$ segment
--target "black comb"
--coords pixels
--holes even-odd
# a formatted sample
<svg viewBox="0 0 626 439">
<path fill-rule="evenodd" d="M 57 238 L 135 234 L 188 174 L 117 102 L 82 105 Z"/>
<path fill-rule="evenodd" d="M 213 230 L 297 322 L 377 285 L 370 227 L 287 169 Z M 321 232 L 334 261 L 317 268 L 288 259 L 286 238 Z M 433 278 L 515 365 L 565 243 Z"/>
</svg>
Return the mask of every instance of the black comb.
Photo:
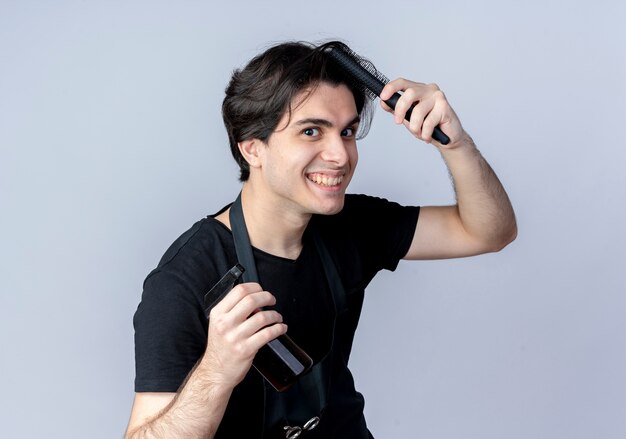
<svg viewBox="0 0 626 439">
<path fill-rule="evenodd" d="M 329 45 L 326 51 L 330 58 L 334 61 L 349 74 L 364 91 L 373 99 L 380 96 L 383 88 L 390 80 L 375 68 L 372 63 L 362 58 L 344 44 L 335 42 Z M 433 138 L 445 146 L 450 142 L 449 138 L 439 127 L 435 127 L 433 134 Z M 394 110 L 398 99 L 402 96 L 398 93 L 394 93 L 392 97 L 384 101 L 389 106 Z M 405 119 L 409 121 L 414 105 L 405 113 Z"/>
</svg>

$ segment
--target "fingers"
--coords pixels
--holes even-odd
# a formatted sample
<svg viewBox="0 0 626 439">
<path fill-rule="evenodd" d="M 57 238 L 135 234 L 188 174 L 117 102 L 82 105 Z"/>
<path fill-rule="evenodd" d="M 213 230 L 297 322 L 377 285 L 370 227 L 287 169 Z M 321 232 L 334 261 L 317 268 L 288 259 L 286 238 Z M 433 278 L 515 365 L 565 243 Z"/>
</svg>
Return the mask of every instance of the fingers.
<svg viewBox="0 0 626 439">
<path fill-rule="evenodd" d="M 388 105 L 381 99 L 380 104 L 381 102 L 381 108 L 382 106 L 383 110 L 389 113 L 393 113 L 393 109 Z"/>
<path fill-rule="evenodd" d="M 211 338 L 218 337 L 223 341 L 217 343 L 222 346 L 221 350 L 222 355 L 230 351 L 234 351 L 237 355 L 233 355 L 231 358 L 241 357 L 242 359 L 251 360 L 259 349 L 270 341 L 287 332 L 287 325 L 283 323 L 282 317 L 278 312 L 271 310 L 265 310 L 258 312 L 241 322 L 239 322 L 231 318 L 219 316 L 209 329 Z"/>
<path fill-rule="evenodd" d="M 401 78 L 388 83 L 381 92 L 381 106 L 385 111 L 393 113 L 395 124 L 403 123 L 414 136 L 428 143 L 433 142 L 433 135 L 434 129 L 448 119 L 454 114 L 447 101 L 446 97 L 436 84 L 425 84 L 411 81 Z M 393 111 L 384 101 L 392 97 L 395 92 L 401 94 Z M 408 112 L 411 116 L 405 121 Z"/>
<path fill-rule="evenodd" d="M 415 82 L 407 80 L 403 78 L 398 78 L 394 80 L 387 83 L 381 92 L 380 97 L 383 100 L 388 100 L 394 93 L 406 90 L 410 87 L 416 85 L 426 85 L 424 84 Z"/>
<path fill-rule="evenodd" d="M 261 347 L 280 336 L 286 334 L 288 325 L 281 323 L 266 327 L 261 330 L 254 333 L 248 340 L 252 348 L 257 352 Z"/>
<path fill-rule="evenodd" d="M 240 342 L 251 345 L 255 351 L 268 341 L 286 331 L 286 325 L 282 324 L 282 317 L 277 311 L 263 308 L 275 305 L 277 300 L 271 293 L 262 290 L 258 283 L 245 283 L 236 286 L 222 301 L 211 310 L 209 321 L 209 335 L 222 338 L 229 344 Z"/>
<path fill-rule="evenodd" d="M 239 321 L 243 321 L 257 311 L 263 308 L 272 306 L 276 304 L 276 299 L 272 294 L 266 291 L 255 292 L 250 293 L 243 297 L 229 312 L 233 319 Z"/>
<path fill-rule="evenodd" d="M 383 89 L 380 96 L 381 100 L 381 104 L 385 110 L 394 114 L 394 119 L 396 124 L 402 123 L 408 110 L 410 109 L 412 105 L 418 101 L 422 96 L 417 92 L 416 88 L 424 86 L 424 84 L 417 83 L 401 78 L 395 80 L 388 83 Z M 400 96 L 395 105 L 395 109 L 391 110 L 390 106 L 383 102 L 392 98 L 395 93 L 399 93 Z"/>
<path fill-rule="evenodd" d="M 223 383 L 230 386 L 235 386 L 241 381 L 249 369 L 258 350 L 264 345 L 281 335 L 286 333 L 287 327 L 283 322 L 281 314 L 274 310 L 264 308 L 275 304 L 276 300 L 273 295 L 263 289 L 256 283 L 245 283 L 236 286 L 210 311 L 207 346 L 202 361 L 213 382 Z"/>
<path fill-rule="evenodd" d="M 416 92 L 415 89 L 409 89 L 403 94 L 407 95 L 406 100 L 402 101 L 412 107 L 410 119 L 406 126 L 415 136 L 423 140 L 426 140 L 423 134 L 423 128 L 425 120 L 429 117 L 432 119 L 431 113 L 436 103 L 434 97 L 430 95 L 423 95 Z"/>
<path fill-rule="evenodd" d="M 235 286 L 213 309 L 220 313 L 225 313 L 229 312 L 245 297 L 252 293 L 263 291 L 263 290 L 259 284 L 250 282 L 251 283 L 243 283 Z"/>
<path fill-rule="evenodd" d="M 433 138 L 433 134 L 436 127 L 441 125 L 444 119 L 444 111 L 443 104 L 439 101 L 434 101 L 432 108 L 424 119 L 421 128 L 421 130 L 417 136 L 427 143 L 432 143 L 434 139 Z M 412 128 L 411 131 L 415 133 Z M 410 122 L 413 124 L 413 121 Z"/>
<path fill-rule="evenodd" d="M 278 323 L 279 324 L 283 322 L 283 318 L 281 314 L 274 310 L 261 310 L 256 312 L 244 321 L 237 329 L 237 331 L 242 338 L 250 338 L 255 334 L 265 328 L 269 327 Z"/>
</svg>

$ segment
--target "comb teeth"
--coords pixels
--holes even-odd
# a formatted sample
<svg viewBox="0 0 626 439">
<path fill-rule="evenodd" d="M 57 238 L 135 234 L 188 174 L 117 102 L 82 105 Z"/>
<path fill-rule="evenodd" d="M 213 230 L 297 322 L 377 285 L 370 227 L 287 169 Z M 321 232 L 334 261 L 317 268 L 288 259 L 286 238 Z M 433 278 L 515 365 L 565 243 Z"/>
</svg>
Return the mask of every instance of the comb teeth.
<svg viewBox="0 0 626 439">
<path fill-rule="evenodd" d="M 361 67 L 365 69 L 381 82 L 385 85 L 390 81 L 387 77 L 376 69 L 372 62 L 363 58 L 359 58 L 359 62 L 358 62 Z M 359 56 L 355 54 L 355 58 Z"/>
<path fill-rule="evenodd" d="M 375 69 L 372 63 L 360 57 L 346 46 L 337 44 L 330 47 L 327 51 L 328 56 L 341 66 L 369 96 L 372 100 L 379 96 L 389 79 Z"/>
</svg>

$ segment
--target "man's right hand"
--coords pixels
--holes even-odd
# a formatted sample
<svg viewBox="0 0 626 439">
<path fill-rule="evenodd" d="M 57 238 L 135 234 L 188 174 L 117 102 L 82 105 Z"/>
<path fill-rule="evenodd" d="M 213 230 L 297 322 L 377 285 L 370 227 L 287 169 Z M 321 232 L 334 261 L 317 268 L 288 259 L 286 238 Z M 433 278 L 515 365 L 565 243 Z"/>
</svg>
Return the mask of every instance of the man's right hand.
<svg viewBox="0 0 626 439">
<path fill-rule="evenodd" d="M 264 290 L 256 283 L 246 283 L 235 286 L 210 312 L 207 348 L 204 355 L 190 374 L 178 393 L 136 393 L 126 435 L 126 439 L 143 438 L 213 437 L 221 421 L 233 389 L 246 375 L 258 350 L 264 345 L 287 331 L 287 326 L 282 323 L 282 316 L 274 310 L 262 310 L 261 308 L 275 305 L 276 301 L 273 295 Z"/>
<path fill-rule="evenodd" d="M 264 291 L 258 283 L 244 283 L 236 286 L 210 311 L 207 347 L 205 353 L 197 367 L 209 373 L 211 382 L 217 385 L 232 388 L 242 381 L 249 369 L 258 350 L 270 341 L 287 332 L 287 326 L 282 321 L 282 317 L 277 311 L 263 308 L 275 305 L 276 299 L 271 293 Z"/>
</svg>

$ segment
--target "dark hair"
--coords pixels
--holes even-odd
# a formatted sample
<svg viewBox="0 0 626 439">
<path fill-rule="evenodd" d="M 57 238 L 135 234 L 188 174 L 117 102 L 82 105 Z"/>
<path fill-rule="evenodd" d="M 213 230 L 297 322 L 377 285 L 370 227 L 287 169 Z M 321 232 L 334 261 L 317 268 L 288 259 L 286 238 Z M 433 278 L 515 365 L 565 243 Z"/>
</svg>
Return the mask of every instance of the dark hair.
<svg viewBox="0 0 626 439">
<path fill-rule="evenodd" d="M 291 115 L 293 99 L 304 90 L 324 82 L 334 85 L 345 84 L 352 92 L 361 121 L 357 138 L 363 138 L 369 129 L 373 113 L 370 96 L 351 81 L 342 70 L 324 54 L 327 47 L 342 43 L 333 41 L 318 46 L 304 42 L 286 42 L 273 46 L 251 60 L 243 69 L 235 70 L 225 91 L 226 95 L 222 105 L 222 114 L 229 140 L 232 155 L 240 167 L 240 181 L 246 181 L 249 177 L 249 165 L 239 151 L 238 142 L 254 138 L 265 142 L 276 129 L 281 118 L 287 111 Z"/>
</svg>

